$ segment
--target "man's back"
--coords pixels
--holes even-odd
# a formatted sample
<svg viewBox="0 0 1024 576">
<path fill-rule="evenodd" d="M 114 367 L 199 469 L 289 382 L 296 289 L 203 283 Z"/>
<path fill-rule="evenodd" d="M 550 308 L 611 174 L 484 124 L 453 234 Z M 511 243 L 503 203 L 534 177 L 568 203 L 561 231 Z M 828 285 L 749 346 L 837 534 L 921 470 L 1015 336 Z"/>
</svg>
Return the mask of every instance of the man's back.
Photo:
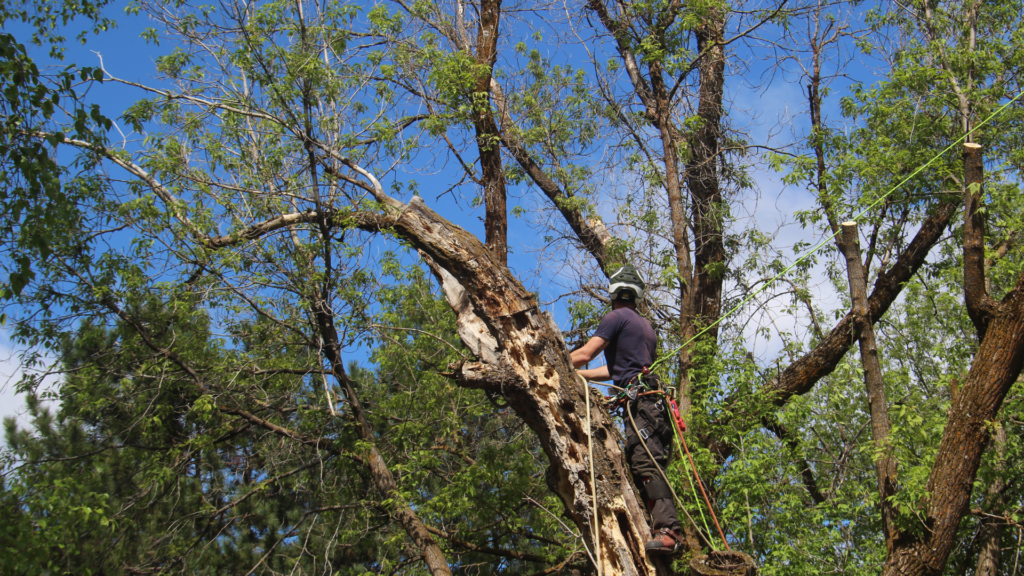
<svg viewBox="0 0 1024 576">
<path fill-rule="evenodd" d="M 657 336 L 651 324 L 631 307 L 621 307 L 612 311 L 603 318 L 594 335 L 608 341 L 605 353 L 609 373 L 616 385 L 624 384 L 631 378 L 640 373 L 645 366 L 650 366 L 655 357 Z"/>
</svg>

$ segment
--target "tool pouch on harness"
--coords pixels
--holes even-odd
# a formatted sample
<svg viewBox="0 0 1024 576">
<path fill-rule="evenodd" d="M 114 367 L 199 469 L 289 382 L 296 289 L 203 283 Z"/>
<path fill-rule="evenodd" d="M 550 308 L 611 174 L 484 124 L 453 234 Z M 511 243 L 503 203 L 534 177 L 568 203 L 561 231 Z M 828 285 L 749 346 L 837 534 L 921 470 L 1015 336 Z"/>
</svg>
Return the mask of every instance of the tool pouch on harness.
<svg viewBox="0 0 1024 576">
<path fill-rule="evenodd" d="M 652 374 L 642 377 L 641 381 L 633 380 L 627 388 L 626 393 L 627 404 L 626 409 L 635 417 L 638 435 L 645 440 L 652 435 L 663 441 L 671 437 L 672 431 L 670 417 L 667 404 L 662 394 L 651 394 L 650 391 L 656 391 L 660 389 L 660 383 L 656 376 Z M 630 443 L 636 443 L 640 440 L 630 436 L 627 425 L 627 436 Z"/>
<path fill-rule="evenodd" d="M 673 432 L 667 403 L 663 394 L 649 394 L 639 397 L 635 403 L 637 409 L 634 413 L 638 415 L 641 420 L 645 420 L 647 424 L 645 426 L 650 428 L 649 432 L 661 439 L 668 439 Z M 642 377 L 643 384 L 651 391 L 661 390 L 661 384 L 659 378 L 653 374 L 648 374 Z"/>
<path fill-rule="evenodd" d="M 667 409 L 667 405 L 662 395 L 651 395 L 640 397 L 637 402 L 637 412 L 641 419 L 646 421 L 651 433 L 661 439 L 663 439 L 671 437 L 672 429 Z"/>
</svg>

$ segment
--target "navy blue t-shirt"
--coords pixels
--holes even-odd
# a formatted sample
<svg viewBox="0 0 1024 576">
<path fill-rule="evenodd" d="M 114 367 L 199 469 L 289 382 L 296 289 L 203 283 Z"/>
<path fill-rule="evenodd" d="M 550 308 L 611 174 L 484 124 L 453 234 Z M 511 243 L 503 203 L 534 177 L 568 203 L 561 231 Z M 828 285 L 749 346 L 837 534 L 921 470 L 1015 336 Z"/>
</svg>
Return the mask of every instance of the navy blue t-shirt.
<svg viewBox="0 0 1024 576">
<path fill-rule="evenodd" d="M 611 377 L 616 385 L 621 385 L 642 371 L 643 367 L 652 365 L 655 357 L 657 336 L 651 324 L 632 308 L 623 307 L 606 314 L 593 335 L 609 342 L 604 352 Z"/>
</svg>

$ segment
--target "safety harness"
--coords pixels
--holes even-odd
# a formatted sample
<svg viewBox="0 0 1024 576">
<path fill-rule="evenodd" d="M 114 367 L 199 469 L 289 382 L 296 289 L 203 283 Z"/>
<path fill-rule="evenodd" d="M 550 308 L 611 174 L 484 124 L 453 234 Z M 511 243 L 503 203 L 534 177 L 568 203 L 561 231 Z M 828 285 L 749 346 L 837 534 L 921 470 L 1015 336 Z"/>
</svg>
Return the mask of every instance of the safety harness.
<svg viewBox="0 0 1024 576">
<path fill-rule="evenodd" d="M 660 472 L 661 479 L 650 479 L 645 485 L 649 497 L 664 498 L 672 497 L 678 508 L 680 508 L 697 531 L 701 531 L 680 500 L 669 482 L 667 475 L 653 456 L 646 442 L 653 432 L 648 426 L 638 428 L 628 405 L 636 403 L 641 397 L 652 395 L 661 395 L 666 402 L 666 412 L 675 432 L 676 442 L 686 454 L 697 486 L 699 486 L 705 503 L 720 537 L 725 545 L 726 551 L 730 548 L 718 521 L 683 435 L 687 429 L 676 402 L 665 390 L 653 389 L 644 381 L 651 377 L 650 367 L 644 366 L 639 374 L 630 379 L 623 388 L 619 388 L 619 393 L 606 398 L 611 412 L 621 418 L 625 414 L 651 460 Z M 702 510 L 698 507 L 705 529 L 705 534 L 711 534 Z M 698 501 L 692 478 L 690 484 L 695 501 Z M 712 538 L 705 537 L 713 549 L 717 549 Z"/>
</svg>

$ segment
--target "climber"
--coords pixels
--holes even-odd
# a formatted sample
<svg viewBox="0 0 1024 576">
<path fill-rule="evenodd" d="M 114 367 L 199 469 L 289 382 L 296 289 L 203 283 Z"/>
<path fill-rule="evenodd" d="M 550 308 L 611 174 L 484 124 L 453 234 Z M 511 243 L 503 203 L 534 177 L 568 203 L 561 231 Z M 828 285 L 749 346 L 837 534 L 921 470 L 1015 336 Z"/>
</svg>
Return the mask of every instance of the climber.
<svg viewBox="0 0 1024 576">
<path fill-rule="evenodd" d="M 615 386 L 627 390 L 629 400 L 627 407 L 635 423 L 626 421 L 626 457 L 635 481 L 641 487 L 651 510 L 654 538 L 645 545 L 647 552 L 657 554 L 672 554 L 678 551 L 683 542 L 680 524 L 669 487 L 662 473 L 666 464 L 672 437 L 672 429 L 661 394 L 637 395 L 649 389 L 656 389 L 659 385 L 654 374 L 643 374 L 655 359 L 657 336 L 651 324 L 636 311 L 636 305 L 643 297 L 646 284 L 632 265 L 626 265 L 610 276 L 609 294 L 613 310 L 603 318 L 594 334 L 585 345 L 570 353 L 574 368 L 579 368 L 594 359 L 603 350 L 607 365 L 598 368 L 578 370 L 579 374 L 588 380 L 601 381 L 612 380 Z"/>
</svg>

